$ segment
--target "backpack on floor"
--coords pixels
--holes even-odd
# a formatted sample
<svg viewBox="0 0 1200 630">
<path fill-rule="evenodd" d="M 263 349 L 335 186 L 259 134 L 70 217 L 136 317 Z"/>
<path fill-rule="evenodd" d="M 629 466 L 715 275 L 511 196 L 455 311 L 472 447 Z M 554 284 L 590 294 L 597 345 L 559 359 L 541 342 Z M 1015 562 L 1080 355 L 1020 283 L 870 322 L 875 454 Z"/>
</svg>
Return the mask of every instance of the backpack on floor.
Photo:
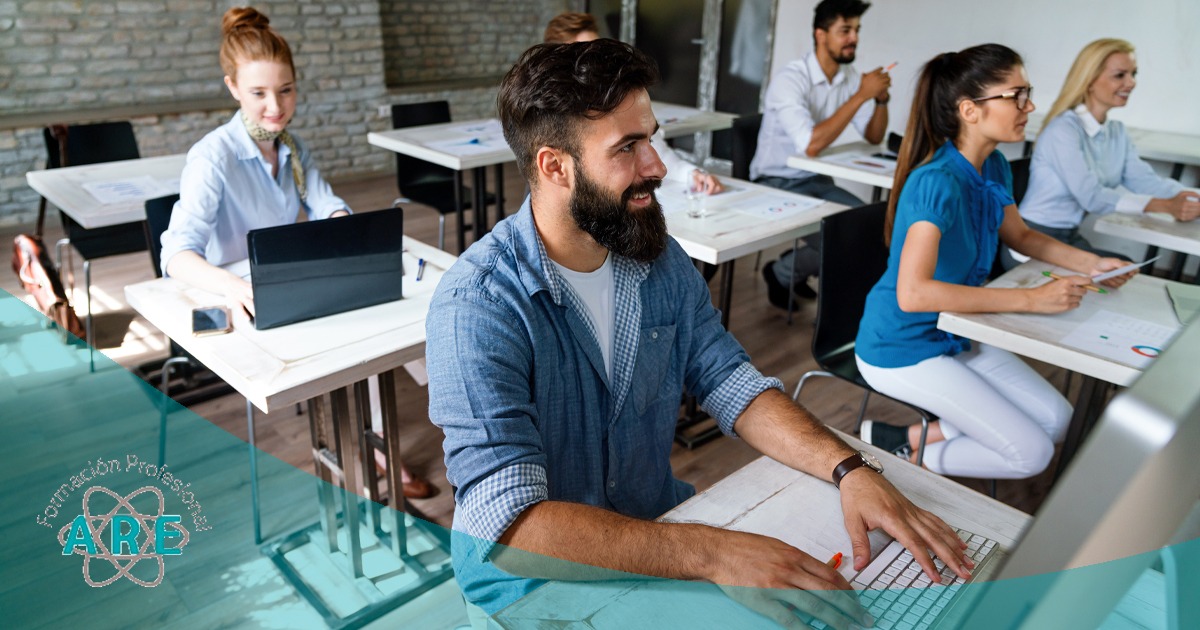
<svg viewBox="0 0 1200 630">
<path fill-rule="evenodd" d="M 70 304 L 61 281 L 49 256 L 40 238 L 32 235 L 21 234 L 15 237 L 12 261 L 12 268 L 20 280 L 25 290 L 35 298 L 37 307 L 61 329 L 81 339 L 85 338 L 86 334 L 83 326 Z"/>
</svg>

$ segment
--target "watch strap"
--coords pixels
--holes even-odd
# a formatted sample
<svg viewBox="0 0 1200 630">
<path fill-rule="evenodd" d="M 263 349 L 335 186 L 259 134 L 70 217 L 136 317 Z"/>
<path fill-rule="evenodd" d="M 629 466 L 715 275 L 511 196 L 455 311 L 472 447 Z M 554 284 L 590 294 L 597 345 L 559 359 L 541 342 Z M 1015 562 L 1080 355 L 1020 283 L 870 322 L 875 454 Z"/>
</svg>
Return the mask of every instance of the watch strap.
<svg viewBox="0 0 1200 630">
<path fill-rule="evenodd" d="M 845 475 L 859 468 L 868 466 L 866 459 L 860 453 L 856 452 L 839 463 L 835 468 L 832 475 L 833 484 L 840 489 L 840 482 Z"/>
</svg>

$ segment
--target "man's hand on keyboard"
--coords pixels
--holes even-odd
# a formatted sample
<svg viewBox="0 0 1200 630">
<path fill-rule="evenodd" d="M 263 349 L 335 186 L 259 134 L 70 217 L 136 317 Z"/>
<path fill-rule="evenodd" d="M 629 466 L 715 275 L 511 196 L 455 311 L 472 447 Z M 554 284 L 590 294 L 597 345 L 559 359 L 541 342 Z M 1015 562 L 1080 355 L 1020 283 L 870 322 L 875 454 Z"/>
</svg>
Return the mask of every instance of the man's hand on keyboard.
<svg viewBox="0 0 1200 630">
<path fill-rule="evenodd" d="M 845 630 L 852 624 L 869 628 L 874 622 L 857 600 L 851 585 L 837 571 L 806 553 L 774 538 L 729 530 L 720 530 L 720 537 L 713 546 L 713 570 L 705 577 L 718 585 L 732 599 L 788 628 L 809 628 L 805 623 L 808 617 L 819 619 L 831 627 Z"/>
<path fill-rule="evenodd" d="M 914 505 L 882 476 L 866 472 L 852 472 L 843 479 L 840 486 L 845 526 L 852 542 L 855 570 L 861 570 L 871 561 L 868 531 L 879 527 L 905 546 L 915 557 L 926 575 L 935 583 L 941 580 L 929 550 L 961 577 L 968 578 L 974 565 L 965 555 L 966 543 L 959 538 L 953 529 L 935 515 Z"/>
</svg>

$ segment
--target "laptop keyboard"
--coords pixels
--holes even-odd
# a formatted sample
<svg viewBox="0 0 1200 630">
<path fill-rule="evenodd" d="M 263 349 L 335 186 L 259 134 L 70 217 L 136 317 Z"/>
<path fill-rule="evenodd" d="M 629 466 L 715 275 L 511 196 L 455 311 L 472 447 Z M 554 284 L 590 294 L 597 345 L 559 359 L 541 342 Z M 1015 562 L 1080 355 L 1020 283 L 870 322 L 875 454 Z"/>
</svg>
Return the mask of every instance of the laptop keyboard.
<svg viewBox="0 0 1200 630">
<path fill-rule="evenodd" d="M 881 630 L 922 630 L 929 627 L 955 596 L 966 581 L 957 575 L 940 560 L 935 558 L 934 563 L 942 578 L 935 587 L 910 552 L 894 539 L 873 562 L 851 580 L 862 604 L 876 620 L 875 627 Z M 969 544 L 965 554 L 979 567 L 997 548 L 996 541 L 956 528 L 959 536 Z M 818 620 L 813 620 L 812 627 L 822 630 L 827 626 Z"/>
</svg>

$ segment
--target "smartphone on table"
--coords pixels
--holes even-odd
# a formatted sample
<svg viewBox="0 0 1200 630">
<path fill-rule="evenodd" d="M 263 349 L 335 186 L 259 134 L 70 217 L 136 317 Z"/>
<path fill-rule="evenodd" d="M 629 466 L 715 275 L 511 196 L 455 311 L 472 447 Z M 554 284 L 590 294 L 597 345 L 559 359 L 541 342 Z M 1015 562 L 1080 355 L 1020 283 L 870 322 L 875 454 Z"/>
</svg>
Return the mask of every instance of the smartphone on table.
<svg viewBox="0 0 1200 630">
<path fill-rule="evenodd" d="M 226 333 L 232 330 L 232 322 L 230 310 L 223 306 L 194 308 L 192 312 L 192 321 L 193 335 L 199 337 Z"/>
</svg>

